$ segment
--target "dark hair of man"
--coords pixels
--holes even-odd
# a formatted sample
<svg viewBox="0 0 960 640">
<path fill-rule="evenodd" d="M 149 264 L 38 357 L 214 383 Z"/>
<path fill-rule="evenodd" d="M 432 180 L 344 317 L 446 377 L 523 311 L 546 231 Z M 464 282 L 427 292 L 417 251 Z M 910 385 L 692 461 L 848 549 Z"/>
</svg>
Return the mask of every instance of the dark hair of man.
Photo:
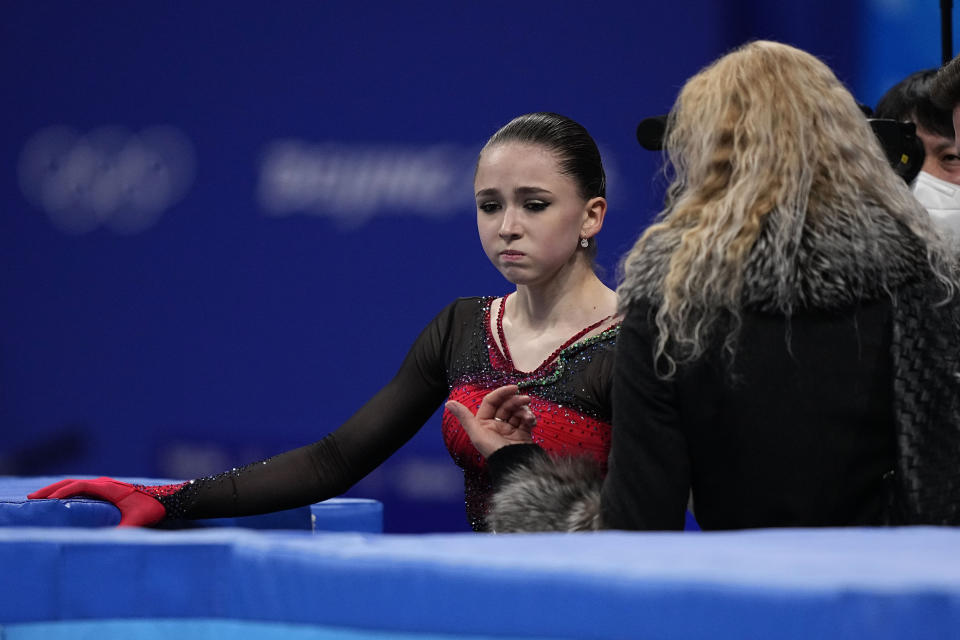
<svg viewBox="0 0 960 640">
<path fill-rule="evenodd" d="M 960 102 L 960 56 L 957 56 L 940 68 L 935 77 L 931 89 L 931 97 L 934 103 L 942 109 L 952 111 Z"/>
<path fill-rule="evenodd" d="M 935 104 L 931 97 L 931 92 L 938 69 L 927 69 L 910 74 L 887 91 L 878 103 L 874 112 L 874 117 L 904 121 L 910 121 L 932 133 L 947 138 L 953 139 L 954 135 L 951 110 L 941 108 Z"/>
</svg>

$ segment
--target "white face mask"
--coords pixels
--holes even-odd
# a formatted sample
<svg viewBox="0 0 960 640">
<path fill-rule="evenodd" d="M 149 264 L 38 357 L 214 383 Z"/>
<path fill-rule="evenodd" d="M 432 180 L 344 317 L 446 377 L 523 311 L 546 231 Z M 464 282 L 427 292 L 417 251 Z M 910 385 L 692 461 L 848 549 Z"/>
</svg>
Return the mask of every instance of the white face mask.
<svg viewBox="0 0 960 640">
<path fill-rule="evenodd" d="M 948 230 L 954 234 L 960 235 L 960 185 L 945 181 L 921 170 L 911 187 L 912 191 L 917 200 L 927 209 L 937 227 Z"/>
</svg>

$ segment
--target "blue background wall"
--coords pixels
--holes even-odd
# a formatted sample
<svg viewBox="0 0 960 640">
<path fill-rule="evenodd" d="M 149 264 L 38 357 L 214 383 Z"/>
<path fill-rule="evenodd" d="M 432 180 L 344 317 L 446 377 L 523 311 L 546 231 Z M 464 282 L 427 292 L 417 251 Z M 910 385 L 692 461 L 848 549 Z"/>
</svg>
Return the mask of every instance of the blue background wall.
<svg viewBox="0 0 960 640">
<path fill-rule="evenodd" d="M 392 375 L 418 331 L 455 296 L 505 293 L 509 287 L 486 261 L 476 240 L 470 181 L 476 152 L 492 131 L 517 114 L 538 110 L 563 112 L 585 124 L 603 148 L 610 178 L 610 214 L 601 238 L 601 261 L 612 281 L 617 260 L 653 215 L 662 194 L 657 155 L 641 150 L 632 136 L 639 119 L 667 111 L 684 79 L 728 49 L 750 38 L 774 38 L 821 55 L 864 103 L 873 104 L 889 85 L 910 71 L 940 63 L 938 0 L 843 0 L 778 3 L 750 0 L 448 3 L 201 2 L 5 2 L 0 9 L 0 428 L 0 474 L 82 473 L 186 477 L 214 472 L 320 438 L 345 419 Z M 436 415 L 413 441 L 350 493 L 384 500 L 389 531 L 466 530 L 459 473 L 442 447 Z"/>
</svg>

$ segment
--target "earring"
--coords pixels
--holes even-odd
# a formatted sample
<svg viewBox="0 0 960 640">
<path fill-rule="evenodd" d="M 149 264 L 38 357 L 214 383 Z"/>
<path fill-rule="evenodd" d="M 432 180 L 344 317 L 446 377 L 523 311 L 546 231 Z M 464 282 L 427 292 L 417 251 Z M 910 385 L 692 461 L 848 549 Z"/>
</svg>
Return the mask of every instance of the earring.
<svg viewBox="0 0 960 640">
<path fill-rule="evenodd" d="M 588 248 L 589 244 L 589 240 L 586 238 L 581 238 L 579 243 L 581 247 L 585 249 Z"/>
</svg>

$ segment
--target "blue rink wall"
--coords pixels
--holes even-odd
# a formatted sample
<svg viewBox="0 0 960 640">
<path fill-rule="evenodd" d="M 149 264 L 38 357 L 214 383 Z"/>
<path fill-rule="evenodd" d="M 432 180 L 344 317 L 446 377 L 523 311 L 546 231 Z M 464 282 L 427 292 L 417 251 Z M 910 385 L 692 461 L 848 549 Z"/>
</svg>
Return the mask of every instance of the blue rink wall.
<svg viewBox="0 0 960 640">
<path fill-rule="evenodd" d="M 225 620 L 192 620 L 147 619 L 143 620 L 116 620 L 21 624 L 0 626 L 0 638 L 7 640 L 166 640 L 172 638 L 189 638 L 193 640 L 219 640 L 224 638 L 247 637 L 263 640 L 409 640 L 414 637 L 423 640 L 487 640 L 495 637 L 499 640 L 511 640 L 511 636 L 480 636 L 469 634 L 414 634 L 400 632 L 364 631 L 349 629 L 279 623 L 265 623 Z"/>
<path fill-rule="evenodd" d="M 185 638 L 221 638 L 244 632 L 258 637 L 378 639 L 417 638 L 669 638 L 888 639 L 954 638 L 960 621 L 960 532 L 934 528 L 758 531 L 731 533 L 630 533 L 503 535 L 447 534 L 418 535 L 319 534 L 221 529 L 179 531 L 0 528 L 0 566 L 5 567 L 0 589 L 0 638 L 154 638 L 168 631 Z"/>
<path fill-rule="evenodd" d="M 391 377 L 419 330 L 455 296 L 506 293 L 507 285 L 486 261 L 476 239 L 471 184 L 476 151 L 493 131 L 515 115 L 536 110 L 560 111 L 584 123 L 602 146 L 609 175 L 610 211 L 600 241 L 600 264 L 614 283 L 617 261 L 656 212 L 664 188 L 657 155 L 641 150 L 632 136 L 640 118 L 667 112 L 683 80 L 730 47 L 754 37 L 782 39 L 822 56 L 865 103 L 874 103 L 892 78 L 939 61 L 937 1 L 865 0 L 780 3 L 751 0 L 634 1 L 602 2 L 365 3 L 307 2 L 80 3 L 57 1 L 5 3 L 0 28 L 0 204 L 0 475 L 88 474 L 187 478 L 223 470 L 318 439 L 334 429 Z M 387 531 L 465 531 L 460 474 L 443 449 L 436 415 L 416 437 L 348 495 L 382 500 Z"/>
</svg>

